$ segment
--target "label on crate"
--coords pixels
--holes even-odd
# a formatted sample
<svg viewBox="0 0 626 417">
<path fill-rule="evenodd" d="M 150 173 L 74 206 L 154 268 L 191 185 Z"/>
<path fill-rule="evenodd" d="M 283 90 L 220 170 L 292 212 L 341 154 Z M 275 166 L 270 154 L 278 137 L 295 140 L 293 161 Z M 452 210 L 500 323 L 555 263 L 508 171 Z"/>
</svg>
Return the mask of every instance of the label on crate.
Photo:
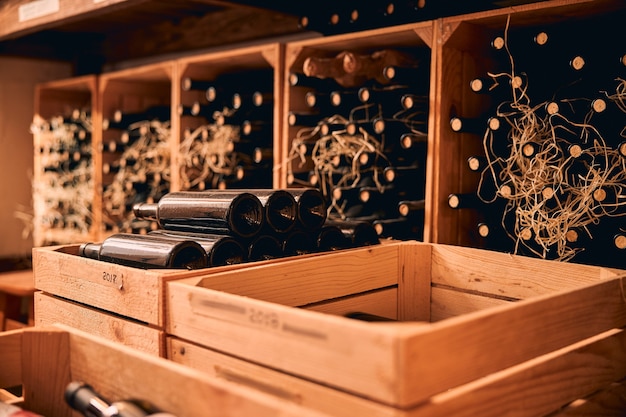
<svg viewBox="0 0 626 417">
<path fill-rule="evenodd" d="M 90 259 L 84 258 L 85 263 L 81 280 L 89 281 L 93 283 L 115 288 L 120 291 L 124 289 L 124 273 L 112 263 L 111 266 L 103 270 L 99 268 L 94 268 L 90 265 L 88 266 Z M 76 260 L 74 259 L 70 262 L 60 261 L 60 268 L 62 275 L 73 280 L 76 279 L 76 273 L 77 269 Z"/>
<path fill-rule="evenodd" d="M 36 0 L 19 6 L 18 13 L 18 18 L 19 22 L 24 22 L 33 19 L 41 17 L 58 12 L 60 8 L 59 0 Z"/>
<path fill-rule="evenodd" d="M 282 317 L 280 313 L 270 308 L 265 308 L 254 303 L 248 305 L 227 299 L 223 299 L 217 294 L 206 294 L 200 295 L 193 293 L 190 296 L 190 305 L 194 314 L 235 323 L 242 326 L 253 327 L 266 331 L 280 333 L 314 342 L 325 344 L 334 344 L 329 334 L 313 326 L 308 326 L 295 321 L 290 317 Z M 345 350 L 338 345 L 336 350 Z"/>
</svg>

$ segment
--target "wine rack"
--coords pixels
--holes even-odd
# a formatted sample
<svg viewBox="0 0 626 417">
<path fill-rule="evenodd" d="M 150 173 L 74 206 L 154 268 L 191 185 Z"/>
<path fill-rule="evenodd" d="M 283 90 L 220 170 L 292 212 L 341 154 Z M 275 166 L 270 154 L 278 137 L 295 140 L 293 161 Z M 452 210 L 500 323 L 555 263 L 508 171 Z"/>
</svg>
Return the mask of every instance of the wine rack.
<svg viewBox="0 0 626 417">
<path fill-rule="evenodd" d="M 106 73 L 99 77 L 101 112 L 95 123 L 101 131 L 102 142 L 98 144 L 101 161 L 98 174 L 101 180 L 97 188 L 102 205 L 100 222 L 100 236 L 118 232 L 128 232 L 145 233 L 149 223 L 138 221 L 134 218 L 132 207 L 135 203 L 156 201 L 171 189 L 171 164 L 174 139 L 172 132 L 175 119 L 172 115 L 172 99 L 175 71 L 175 61 L 160 63 Z"/>
<path fill-rule="evenodd" d="M 96 228 L 94 217 L 96 211 L 94 186 L 95 176 L 95 162 L 93 122 L 92 116 L 97 108 L 97 82 L 95 76 L 85 76 L 39 84 L 36 89 L 35 114 L 31 128 L 34 142 L 33 205 L 33 214 L 32 227 L 34 245 L 38 246 L 69 243 L 80 240 L 91 239 L 95 236 Z"/>
<path fill-rule="evenodd" d="M 95 185 L 91 236 L 100 241 L 106 234 L 124 230 L 147 232 L 150 224 L 133 221 L 130 209 L 134 202 L 151 202 L 167 191 L 219 188 L 282 188 L 312 186 L 323 191 L 328 201 L 330 220 L 366 220 L 376 227 L 380 236 L 478 247 L 545 258 L 622 267 L 621 254 L 626 244 L 622 199 L 624 146 L 622 138 L 623 114 L 619 100 L 625 66 L 615 57 L 605 62 L 598 44 L 620 36 L 616 29 L 625 15 L 618 1 L 554 0 L 355 32 L 199 53 L 100 75 L 93 91 L 98 97 L 98 111 L 93 112 L 92 142 Z M 122 132 L 115 128 L 115 111 L 131 116 L 160 109 L 170 116 L 157 170 L 134 175 L 135 181 L 115 180 L 120 171 Z M 419 109 L 418 124 L 410 125 L 388 113 L 377 124 L 386 95 L 403 83 L 381 78 L 380 73 L 350 80 L 318 75 L 316 85 L 302 84 L 306 64 L 337 62 L 340 56 L 343 64 L 368 63 L 389 52 L 411 56 L 413 64 L 387 65 L 396 70 L 396 81 L 410 70 L 407 101 L 391 101 L 397 110 L 412 105 Z M 546 148 L 550 140 L 527 140 L 520 144 L 517 161 L 512 161 L 509 135 L 522 118 L 507 113 L 512 91 L 525 91 L 538 122 L 556 129 L 556 147 Z M 543 31 L 552 40 L 567 44 L 559 49 L 583 56 L 585 66 L 576 75 L 589 81 L 594 66 L 615 67 L 615 72 L 602 74 L 606 82 L 596 85 L 593 93 L 554 88 L 553 83 L 566 83 L 569 60 L 555 61 L 557 53 L 542 53 L 532 39 Z M 587 218 L 577 224 L 550 226 L 558 232 L 548 244 L 541 241 L 549 230 L 533 220 L 533 214 L 574 219 L 557 206 L 583 193 L 578 206 Z M 525 177 L 514 169 L 546 162 L 551 150 L 569 162 L 546 164 L 548 170 L 531 175 L 553 175 L 541 189 L 521 189 Z M 236 85 L 217 110 L 208 106 L 207 82 L 220 89 Z M 252 92 L 269 105 L 257 118 L 242 117 Z M 533 195 L 528 207 L 551 206 L 552 212 L 531 211 L 526 220 L 516 214 L 522 197 Z M 112 189 L 133 190 L 135 196 L 120 200 L 112 197 Z M 598 99 L 592 112 L 572 113 L 576 106 Z M 37 100 L 60 106 L 68 99 L 56 97 L 44 98 L 42 89 Z M 594 185 L 585 172 L 597 172 L 605 187 Z M 588 36 L 558 41 L 581 28 Z M 580 168 L 605 164 L 602 157 L 612 168 L 592 171 Z M 474 207 L 466 207 L 470 195 L 480 196 Z M 618 43 L 605 53 L 623 54 Z M 140 193 L 133 184 L 149 184 Z M 508 171 L 515 181 L 502 180 Z M 219 131 L 225 139 L 216 147 Z M 135 165 L 138 158 L 131 158 L 125 165 Z M 131 141 L 140 135 L 126 133 Z M 574 83 L 582 88 L 592 82 Z M 238 92 L 241 102 L 231 101 Z M 83 82 L 78 78 L 68 84 Z"/>
<path fill-rule="evenodd" d="M 176 156 L 177 171 L 173 173 L 174 188 L 182 190 L 196 190 L 224 188 L 272 188 L 279 175 L 273 168 L 276 161 L 281 128 L 279 121 L 281 113 L 283 45 L 276 43 L 269 43 L 261 46 L 238 48 L 225 52 L 203 54 L 186 57 L 178 61 L 180 79 L 176 86 L 176 107 L 180 122 L 178 134 L 179 140 Z"/>
<path fill-rule="evenodd" d="M 542 258 L 623 267 L 623 235 L 626 224 L 626 208 L 619 196 L 625 183 L 623 150 L 624 109 L 622 103 L 626 72 L 623 43 L 606 43 L 620 38 L 619 28 L 625 12 L 614 2 L 550 2 L 519 7 L 515 12 L 492 11 L 441 19 L 435 22 L 435 31 L 443 34 L 436 58 L 437 125 L 434 132 L 439 151 L 433 159 L 431 216 L 432 232 L 430 241 L 481 247 Z M 456 194 L 478 196 L 478 202 L 469 208 L 452 208 L 447 199 L 457 200 Z M 463 129 L 458 122 L 464 119 L 481 122 L 479 130 Z M 487 124 L 494 117 L 499 123 Z"/>
<path fill-rule="evenodd" d="M 397 208 L 401 201 L 424 201 L 426 197 L 426 168 L 428 147 L 431 38 L 431 23 L 418 23 L 289 43 L 286 50 L 284 116 L 281 184 L 290 187 L 303 186 L 319 188 L 327 199 L 329 220 L 363 220 L 375 225 L 380 236 L 422 240 L 424 227 L 424 210 L 413 211 L 403 217 Z M 385 70 L 396 70 L 396 77 L 386 76 Z M 401 139 L 408 133 L 406 149 L 401 146 Z M 385 172 L 392 169 L 397 171 L 386 178 Z M 407 71 L 409 76 L 399 80 Z M 392 228 L 399 223 L 402 227 Z"/>
</svg>

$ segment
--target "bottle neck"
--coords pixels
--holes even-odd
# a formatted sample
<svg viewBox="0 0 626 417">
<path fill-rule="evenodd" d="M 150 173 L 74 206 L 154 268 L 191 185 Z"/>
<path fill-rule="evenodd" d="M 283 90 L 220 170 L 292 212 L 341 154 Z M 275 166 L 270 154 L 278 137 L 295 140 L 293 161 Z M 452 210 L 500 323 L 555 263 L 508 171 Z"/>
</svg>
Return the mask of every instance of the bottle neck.
<svg viewBox="0 0 626 417">
<path fill-rule="evenodd" d="M 98 260 L 100 255 L 101 244 L 97 243 L 83 243 L 79 248 L 79 254 L 80 256 Z"/>
<path fill-rule="evenodd" d="M 158 220 L 158 203 L 137 203 L 133 208 L 133 212 L 135 217 L 139 219 Z"/>
</svg>

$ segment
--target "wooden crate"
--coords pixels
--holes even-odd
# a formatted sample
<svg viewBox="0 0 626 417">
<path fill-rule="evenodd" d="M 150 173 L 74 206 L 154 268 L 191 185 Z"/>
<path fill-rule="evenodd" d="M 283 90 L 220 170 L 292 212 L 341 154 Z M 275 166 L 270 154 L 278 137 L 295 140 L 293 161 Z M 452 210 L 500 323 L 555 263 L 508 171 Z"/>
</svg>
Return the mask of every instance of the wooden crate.
<svg viewBox="0 0 626 417">
<path fill-rule="evenodd" d="M 151 355 L 165 357 L 165 342 L 163 329 L 105 311 L 39 291 L 35 293 L 34 300 L 37 315 L 35 321 L 35 326 L 44 326 L 61 323 L 94 335 L 126 345 Z"/>
<path fill-rule="evenodd" d="M 61 245 L 33 249 L 33 269 L 36 289 L 40 291 L 35 300 L 36 325 L 48 324 L 58 322 L 135 347 L 148 352 L 164 355 L 165 304 L 164 285 L 165 281 L 250 267 L 253 263 L 245 263 L 199 270 L 155 269 L 140 269 L 78 256 L 79 245 Z M 255 262 L 254 265 L 287 261 L 289 257 L 271 260 Z M 320 254 L 301 255 L 302 258 L 319 256 Z"/>
<path fill-rule="evenodd" d="M 189 55 L 177 61 L 178 78 L 174 90 L 173 107 L 178 110 L 179 106 L 190 107 L 196 102 L 204 107 L 209 105 L 206 96 L 206 89 L 187 89 L 182 86 L 183 79 L 188 79 L 228 90 L 229 95 L 225 102 L 217 93 L 217 102 L 225 103 L 230 112 L 234 109 L 228 99 L 235 93 L 250 93 L 257 89 L 268 95 L 265 100 L 271 100 L 271 114 L 264 114 L 263 120 L 268 122 L 267 137 L 260 138 L 271 147 L 272 155 L 265 156 L 272 161 L 278 161 L 281 154 L 281 134 L 284 51 L 284 44 L 268 42 L 257 46 L 242 47 L 221 51 Z M 192 132 L 203 126 L 216 126 L 216 120 L 204 112 L 201 116 L 186 115 L 178 116 L 178 144 L 184 141 L 186 129 Z M 184 163 L 183 158 L 189 150 L 177 148 L 176 155 L 173 159 L 177 168 L 172 174 L 172 187 L 177 190 L 198 189 L 198 185 L 193 181 L 199 179 L 192 174 L 187 175 L 192 182 L 191 187 L 181 180 L 181 167 Z M 278 172 L 270 168 L 265 172 L 256 174 L 265 180 L 266 186 L 253 188 L 271 188 L 279 183 Z M 249 140 L 247 136 L 243 136 L 241 124 L 228 124 L 236 131 L 232 137 L 234 141 Z M 251 158 L 251 153 L 236 151 L 227 153 L 224 159 L 232 160 L 235 153 L 240 155 L 237 160 L 242 161 L 241 156 Z M 243 95 L 243 105 L 235 114 L 246 111 L 251 99 Z M 231 170 L 231 165 L 219 166 L 213 171 L 217 174 Z M 217 133 L 208 140 L 215 142 L 226 134 Z M 203 188 L 218 188 L 208 180 Z M 252 188 L 233 183 L 229 188 Z M 231 77 L 225 80 L 224 76 Z"/>
<path fill-rule="evenodd" d="M 57 139 L 47 130 L 38 129 L 43 124 L 50 126 L 52 118 L 71 118 L 74 110 L 97 113 L 98 103 L 97 76 L 90 75 L 47 82 L 36 85 L 35 92 L 35 113 L 33 123 L 34 162 L 33 183 L 33 206 L 34 210 L 33 237 L 34 246 L 74 243 L 88 239 L 92 239 L 95 235 L 96 229 L 93 217 L 93 209 L 90 205 L 84 208 L 86 213 L 82 214 L 81 207 L 73 207 L 69 202 L 80 200 L 80 198 L 67 196 L 61 208 L 51 207 L 42 188 L 53 187 L 58 192 L 71 194 L 74 190 L 67 185 L 49 184 L 50 176 L 45 171 L 50 160 L 46 156 L 53 152 L 49 147 L 56 145 Z M 66 225 L 55 225 L 48 221 L 45 217 L 55 210 L 69 219 L 73 216 L 78 216 L 79 224 L 73 227 Z M 96 132 L 88 131 L 86 139 L 76 139 L 77 144 L 84 143 L 90 150 L 90 155 L 83 157 L 87 160 L 91 159 L 91 171 L 94 171 L 95 152 L 93 136 L 97 136 Z M 91 188 L 86 196 L 91 195 L 91 199 L 86 199 L 89 204 L 95 200 L 95 189 Z M 93 181 L 95 172 L 91 172 L 89 180 Z M 88 183 L 85 178 L 81 183 Z M 87 117 L 87 121 L 91 121 L 91 117 Z M 62 180 L 69 182 L 69 178 Z M 76 189 L 76 193 L 82 192 Z"/>
<path fill-rule="evenodd" d="M 612 1 L 565 1 L 540 2 L 435 20 L 435 32 L 438 38 L 435 59 L 435 98 L 433 140 L 435 148 L 429 184 L 432 190 L 427 221 L 432 225 L 428 241 L 433 242 L 486 248 L 552 259 L 559 257 L 556 244 L 542 255 L 540 246 L 532 244 L 539 253 L 533 253 L 526 249 L 520 234 L 515 232 L 511 215 L 506 221 L 506 228 L 513 238 L 504 235 L 502 225 L 503 204 L 509 201 L 517 203 L 515 198 L 499 198 L 500 203 L 453 210 L 448 204 L 448 196 L 453 193 L 465 193 L 476 194 L 483 169 L 473 173 L 468 166 L 468 157 L 485 156 L 488 117 L 496 116 L 495 107 L 504 99 L 513 100 L 510 88 L 507 95 L 499 99 L 492 94 L 476 94 L 470 88 L 470 81 L 476 78 L 489 78 L 488 74 L 514 74 L 522 77 L 524 88 L 529 87 L 530 106 L 538 120 L 545 120 L 543 100 L 575 99 L 579 97 L 595 98 L 595 96 L 576 96 L 560 85 L 570 82 L 573 70 L 568 67 L 567 59 L 559 66 L 557 61 L 546 61 L 546 56 L 533 41 L 533 36 L 544 30 L 548 35 L 548 42 L 563 42 L 560 47 L 571 59 L 580 53 L 587 60 L 587 67 L 594 66 L 596 57 L 591 55 L 597 44 L 586 45 L 575 41 L 566 41 L 577 32 L 589 34 L 589 40 L 601 34 L 619 31 L 619 21 L 623 20 L 623 3 Z M 615 225 L 596 234 L 592 244 L 574 258 L 580 262 L 623 268 L 623 250 L 618 250 L 609 242 L 622 224 L 617 220 Z M 482 119 L 484 126 L 480 133 L 457 133 L 451 129 L 449 121 L 452 116 Z M 528 69 L 534 59 L 537 63 L 546 62 L 546 74 L 553 73 L 557 77 L 552 84 L 536 88 L 542 77 Z M 616 41 L 616 51 L 606 51 L 607 63 L 615 63 L 615 69 L 622 75 L 625 67 L 619 68 L 619 54 L 623 54 L 623 44 L 617 48 L 620 41 Z M 571 223 L 566 216 L 538 213 L 534 219 L 548 217 L 555 222 L 560 221 L 561 241 L 565 238 L 566 224 Z M 507 134 L 513 130 L 504 116 L 494 138 L 506 147 Z M 492 199 L 495 193 L 489 171 L 485 171 L 484 182 L 481 194 L 486 201 Z M 495 38 L 506 36 L 511 56 L 503 50 L 495 50 L 490 44 Z M 555 187 L 568 188 L 572 182 L 567 175 L 571 168 L 559 168 L 564 177 Z M 478 234 L 477 226 L 482 223 L 490 226 L 492 233 L 486 238 Z M 548 169 L 542 174 L 536 173 L 520 174 L 520 178 L 535 176 L 551 179 Z M 553 124 L 578 132 L 559 118 L 553 118 Z M 569 167 L 561 162 L 569 157 L 568 150 L 563 149 L 564 160 L 552 160 L 554 166 Z M 497 186 L 512 184 L 512 175 L 499 178 Z M 570 139 L 564 129 L 556 128 L 558 138 Z M 606 89 L 613 83 L 613 77 L 606 77 Z M 585 232 L 579 227 L 579 248 Z M 507 85 L 506 77 L 498 77 L 500 85 Z M 576 123 L 584 123 L 581 115 L 572 120 Z M 528 141 L 533 141 L 533 130 L 528 130 Z M 512 191 L 520 193 L 526 188 L 520 186 Z M 546 138 L 536 142 L 553 143 Z M 584 146 L 582 139 L 572 143 Z M 594 251 L 594 246 L 602 247 L 602 251 Z M 588 72 L 580 79 L 590 79 Z M 534 198 L 543 205 L 539 198 L 530 196 L 529 201 Z M 558 55 L 558 47 L 551 54 Z M 609 143 L 619 139 L 616 135 Z M 511 68 L 511 60 L 517 65 Z M 603 209 L 594 207 L 599 212 Z"/>
<path fill-rule="evenodd" d="M 78 255 L 79 245 L 69 245 L 56 247 L 34 248 L 33 253 L 33 268 L 36 288 L 47 293 L 120 315 L 124 317 L 162 328 L 164 327 L 163 303 L 163 282 L 176 276 L 198 273 L 198 271 L 164 270 L 145 270 L 92 260 Z M 39 315 L 36 307 L 35 316 Z"/>
<path fill-rule="evenodd" d="M 43 415 L 59 417 L 77 415 L 64 401 L 64 390 L 71 381 L 83 381 L 90 384 L 100 395 L 109 400 L 136 398 L 147 400 L 160 409 L 181 416 L 323 416 L 284 399 L 279 399 L 238 384 L 213 378 L 204 373 L 85 333 L 65 326 L 58 325 L 7 332 L 0 334 L 0 388 L 22 387 L 23 397 L 11 397 L 8 391 L 0 390 L 1 398 L 24 408 Z"/>
<path fill-rule="evenodd" d="M 402 242 L 229 272 L 167 282 L 167 334 L 180 339 L 292 375 L 389 407 L 386 413 L 447 415 L 466 412 L 470 415 L 503 415 L 503 410 L 514 409 L 546 414 L 626 376 L 624 366 L 623 333 L 611 329 L 623 327 L 626 320 L 622 288 L 624 277 L 622 271 L 529 258 L 471 248 L 415 242 Z M 340 316 L 356 311 L 386 316 L 402 323 L 368 323 Z M 571 359 L 587 349 L 606 349 L 601 359 L 592 354 L 582 366 Z M 538 375 L 544 375 L 545 391 L 536 391 Z M 171 352 L 174 359 L 185 361 L 182 355 Z M 597 360 L 607 364 L 605 369 L 592 363 Z"/>
</svg>

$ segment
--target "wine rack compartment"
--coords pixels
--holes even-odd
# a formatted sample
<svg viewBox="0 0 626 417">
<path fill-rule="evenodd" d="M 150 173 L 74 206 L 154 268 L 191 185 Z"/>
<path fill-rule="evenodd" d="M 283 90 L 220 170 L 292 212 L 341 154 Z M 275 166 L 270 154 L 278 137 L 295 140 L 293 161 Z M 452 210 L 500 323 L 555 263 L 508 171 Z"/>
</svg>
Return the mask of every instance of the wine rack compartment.
<svg viewBox="0 0 626 417">
<path fill-rule="evenodd" d="M 96 181 L 93 122 L 92 115 L 97 107 L 97 80 L 94 75 L 63 80 L 54 81 L 37 85 L 35 100 L 35 114 L 31 128 L 34 142 L 33 205 L 32 227 L 34 246 L 42 246 L 69 243 L 93 238 L 95 231 L 94 182 Z"/>
<path fill-rule="evenodd" d="M 429 220 L 432 224 L 431 242 L 473 246 L 541 258 L 624 268 L 626 209 L 622 195 L 626 183 L 624 149 L 625 109 L 623 105 L 626 73 L 623 38 L 619 28 L 626 15 L 620 2 L 554 1 L 516 7 L 514 11 L 506 9 L 445 18 L 435 22 L 435 32 L 442 34 L 436 60 L 437 123 L 434 132 L 438 151 L 434 159 L 432 212 Z"/>
<path fill-rule="evenodd" d="M 236 415 L 312 417 L 320 417 L 324 415 L 265 393 L 254 392 L 234 382 L 219 380 L 204 373 L 140 351 L 109 342 L 103 339 L 66 326 L 54 325 L 0 333 L 0 392 L 4 401 L 39 415 L 62 417 L 71 417 L 79 414 L 66 403 L 64 393 L 69 382 L 80 381 L 90 384 L 103 398 L 114 401 L 125 399 L 140 399 L 170 415 L 194 417 L 213 415 L 208 409 L 217 409 L 221 414 L 225 410 Z M 17 386 L 23 388 L 22 397 L 12 394 Z"/>
<path fill-rule="evenodd" d="M 178 61 L 180 80 L 175 87 L 177 100 L 175 107 L 180 119 L 178 147 L 176 157 L 175 187 L 180 190 L 195 190 L 237 188 L 272 188 L 278 181 L 278 175 L 273 169 L 280 147 L 280 123 L 282 90 L 283 44 L 270 43 L 261 46 L 238 48 L 223 52 L 190 56 Z"/>
<path fill-rule="evenodd" d="M 380 236 L 422 240 L 424 227 L 424 207 L 427 179 L 426 169 L 429 136 L 432 21 L 294 42 L 286 44 L 285 61 L 285 87 L 283 125 L 283 137 L 281 186 L 295 187 L 304 186 L 319 188 L 327 199 L 329 220 L 349 221 L 354 220 L 367 221 L 375 226 Z M 397 208 L 401 202 L 415 203 L 407 206 L 414 209 L 401 214 Z"/>
<path fill-rule="evenodd" d="M 523 409 L 544 415 L 557 410 L 572 401 L 608 388 L 626 375 L 623 368 L 625 335 L 621 328 L 626 323 L 620 271 L 499 253 L 482 249 L 404 241 L 292 260 L 167 282 L 167 321 L 168 357 L 178 362 L 221 375 L 243 376 L 247 384 L 286 396 L 295 396 L 310 407 L 337 416 L 352 416 L 357 409 L 365 415 L 467 415 L 498 416 Z M 586 351 L 607 365 L 606 379 L 576 373 L 572 367 L 605 373 L 593 364 L 571 360 Z"/>
<path fill-rule="evenodd" d="M 175 142 L 171 124 L 175 123 L 172 106 L 175 64 L 172 60 L 162 63 L 149 65 L 102 74 L 99 79 L 99 87 L 102 112 L 95 124 L 101 129 L 102 141 L 99 145 L 101 183 L 98 188 L 101 204 L 100 236 L 121 232 L 144 233 L 149 224 L 136 220 L 131 209 L 135 203 L 158 201 L 162 195 L 171 190 L 171 170 L 172 150 Z"/>
</svg>

